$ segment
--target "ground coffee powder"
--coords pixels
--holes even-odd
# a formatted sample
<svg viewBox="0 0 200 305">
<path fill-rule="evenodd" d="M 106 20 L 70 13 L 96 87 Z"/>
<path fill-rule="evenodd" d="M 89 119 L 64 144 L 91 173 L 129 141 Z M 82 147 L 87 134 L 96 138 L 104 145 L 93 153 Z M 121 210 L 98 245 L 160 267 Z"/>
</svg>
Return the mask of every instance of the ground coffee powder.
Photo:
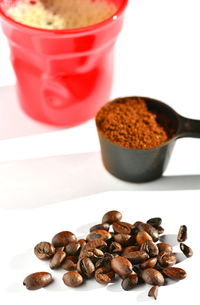
<svg viewBox="0 0 200 305">
<path fill-rule="evenodd" d="M 148 110 L 147 106 L 144 100 L 140 98 L 125 98 L 127 99 L 117 100 L 113 103 L 110 103 L 101 108 L 96 117 L 97 128 L 103 135 L 105 137 L 113 143 L 122 146 L 126 148 L 143 149 L 148 149 L 153 148 L 159 146 L 167 141 L 171 138 L 171 131 L 167 129 L 167 125 L 164 116 L 161 121 L 161 119 L 157 114 L 153 112 Z"/>
</svg>

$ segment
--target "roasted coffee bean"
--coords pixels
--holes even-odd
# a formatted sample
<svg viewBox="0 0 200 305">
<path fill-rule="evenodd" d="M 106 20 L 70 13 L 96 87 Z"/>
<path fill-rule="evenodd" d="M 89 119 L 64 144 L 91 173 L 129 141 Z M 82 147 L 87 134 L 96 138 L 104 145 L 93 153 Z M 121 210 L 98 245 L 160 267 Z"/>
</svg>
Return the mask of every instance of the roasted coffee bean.
<svg viewBox="0 0 200 305">
<path fill-rule="evenodd" d="M 140 246 L 131 246 L 124 248 L 124 249 L 122 253 L 122 256 L 124 256 L 129 253 L 132 252 L 139 251 L 140 250 Z"/>
<path fill-rule="evenodd" d="M 76 269 L 77 265 L 76 262 L 77 264 L 77 262 L 74 256 L 69 256 L 65 258 L 61 265 L 61 268 L 67 271 L 72 271 Z"/>
<path fill-rule="evenodd" d="M 83 284 L 83 277 L 77 272 L 68 272 L 63 275 L 63 281 L 65 285 L 73 288 L 77 287 Z"/>
<path fill-rule="evenodd" d="M 190 257 L 193 256 L 193 250 L 189 247 L 183 243 L 180 243 L 180 248 L 181 250 L 188 259 Z"/>
<path fill-rule="evenodd" d="M 54 255 L 50 261 L 49 265 L 51 269 L 55 269 L 59 268 L 61 264 L 64 260 L 66 257 L 66 253 L 63 251 L 57 251 Z"/>
<path fill-rule="evenodd" d="M 104 257 L 104 255 L 103 251 L 100 251 L 102 250 L 95 248 L 97 249 L 89 250 L 89 257 L 93 262 L 94 263 L 95 263 L 100 259 Z"/>
<path fill-rule="evenodd" d="M 164 228 L 161 226 L 160 225 L 157 229 L 159 235 L 163 234 L 164 232 Z"/>
<path fill-rule="evenodd" d="M 86 240 L 89 241 L 97 240 L 101 239 L 99 240 L 104 240 L 104 241 L 108 240 L 113 236 L 110 233 L 104 230 L 98 230 L 94 231 L 87 235 Z"/>
<path fill-rule="evenodd" d="M 132 289 L 136 287 L 138 283 L 138 278 L 137 274 L 136 274 L 133 272 L 125 278 L 123 280 L 121 284 L 122 288 L 127 291 Z"/>
<path fill-rule="evenodd" d="M 113 229 L 115 233 L 126 234 L 131 234 L 131 232 L 134 227 L 132 224 L 124 222 L 116 222 L 112 224 Z"/>
<path fill-rule="evenodd" d="M 158 241 L 159 237 L 157 229 L 155 228 L 151 225 L 147 223 L 139 222 L 139 221 L 134 224 L 136 228 L 140 231 L 144 231 L 148 233 L 152 238 L 154 242 Z"/>
<path fill-rule="evenodd" d="M 103 251 L 106 251 L 107 247 L 107 243 L 103 240 L 102 239 L 98 239 L 96 240 L 90 241 L 83 247 L 83 251 L 85 250 L 94 249 L 92 248 L 97 248 Z"/>
<path fill-rule="evenodd" d="M 149 259 L 149 255 L 144 251 L 140 250 L 141 251 L 130 252 L 125 255 L 122 256 L 125 257 L 133 264 L 138 264 L 142 263 L 148 259 Z"/>
<path fill-rule="evenodd" d="M 125 246 L 129 245 L 132 241 L 132 236 L 128 234 L 115 234 L 114 236 L 114 240 L 119 243 L 123 246 Z"/>
<path fill-rule="evenodd" d="M 152 268 L 149 268 L 145 269 L 142 273 L 142 277 L 145 283 L 146 282 L 148 284 L 157 286 L 161 286 L 164 285 L 164 278 L 162 274 L 157 270 Z"/>
<path fill-rule="evenodd" d="M 101 223 L 103 224 L 98 224 L 93 226 L 93 227 L 90 228 L 90 232 L 92 232 L 98 230 L 102 230 L 109 231 L 110 225 L 111 224 L 105 223 Z"/>
<path fill-rule="evenodd" d="M 27 289 L 32 290 L 36 290 L 45 287 L 50 284 L 53 280 L 51 274 L 47 272 L 39 272 L 31 274 L 24 279 L 23 284 L 24 285 L 25 285 Z"/>
<path fill-rule="evenodd" d="M 139 276 L 137 277 L 141 277 L 142 272 L 143 270 L 142 271 L 139 265 L 135 266 L 137 265 L 133 265 L 133 271 Z"/>
<path fill-rule="evenodd" d="M 154 242 L 150 241 L 147 241 L 141 245 L 140 250 L 143 250 L 147 252 L 147 253 L 150 257 L 154 257 L 158 255 L 159 254 L 159 250 L 157 246 Z"/>
<path fill-rule="evenodd" d="M 140 265 L 141 269 L 154 268 L 156 266 L 157 262 L 157 257 L 152 257 L 154 258 L 151 258 L 147 260 Z"/>
<path fill-rule="evenodd" d="M 172 246 L 166 243 L 158 243 L 157 246 L 159 250 L 159 252 L 172 252 L 173 251 Z"/>
<path fill-rule="evenodd" d="M 122 251 L 122 247 L 120 243 L 116 242 L 112 242 L 110 246 L 109 247 L 109 252 L 112 253 L 121 253 Z"/>
<path fill-rule="evenodd" d="M 147 241 L 153 241 L 151 236 L 145 231 L 139 231 L 136 236 L 136 240 L 139 246 L 140 244 L 140 246 Z"/>
<path fill-rule="evenodd" d="M 55 248 L 55 252 L 61 251 L 65 251 L 65 247 L 64 246 L 62 247 L 57 247 Z"/>
<path fill-rule="evenodd" d="M 158 217 L 154 217 L 156 218 L 152 218 L 147 221 L 147 223 L 156 228 L 157 230 L 158 228 L 161 224 L 162 223 L 162 219 Z"/>
<path fill-rule="evenodd" d="M 86 244 L 86 240 L 82 239 L 79 239 L 78 242 L 80 245 L 82 249 Z"/>
<path fill-rule="evenodd" d="M 104 257 L 104 253 L 99 249 L 95 248 L 93 249 L 83 250 L 80 255 L 79 258 L 82 258 L 87 257 L 91 259 L 93 263 L 96 263 L 97 261 L 98 260 L 103 257 Z"/>
<path fill-rule="evenodd" d="M 133 271 L 137 274 L 138 278 L 138 284 L 143 284 L 144 282 L 141 275 L 142 275 L 143 270 L 141 269 L 139 265 L 135 265 L 137 266 L 133 266 Z"/>
<path fill-rule="evenodd" d="M 182 242 L 186 241 L 187 237 L 187 227 L 184 225 L 180 226 L 180 227 L 177 238 L 178 242 Z"/>
<path fill-rule="evenodd" d="M 63 231 L 58 233 L 53 237 L 52 241 L 52 245 L 53 243 L 54 247 L 60 247 L 65 246 L 69 243 L 77 240 L 76 236 L 72 233 L 68 231 Z"/>
<path fill-rule="evenodd" d="M 102 223 L 105 223 L 112 224 L 112 223 L 120 221 L 122 218 L 122 214 L 118 211 L 112 210 L 114 211 L 110 211 L 105 214 L 102 219 Z"/>
<path fill-rule="evenodd" d="M 80 243 L 76 242 L 72 242 L 70 243 L 65 247 L 65 251 L 67 256 L 78 256 L 80 252 L 81 248 L 81 247 Z"/>
<path fill-rule="evenodd" d="M 165 267 L 169 267 L 174 265 L 175 263 L 176 265 L 176 255 L 170 252 L 160 252 L 158 256 L 158 261 L 160 265 L 160 266 Z"/>
<path fill-rule="evenodd" d="M 95 272 L 95 280 L 99 283 L 105 285 L 106 285 L 114 281 L 115 277 L 115 275 L 114 271 L 110 268 L 102 267 L 103 268 L 98 268 Z"/>
<path fill-rule="evenodd" d="M 96 269 L 104 267 L 109 268 L 111 268 L 111 261 L 114 257 L 115 256 L 109 253 L 105 253 L 104 257 L 100 259 L 96 262 L 95 267 Z"/>
<path fill-rule="evenodd" d="M 77 270 L 84 278 L 88 278 L 88 279 L 92 277 L 95 271 L 95 267 L 91 259 L 87 257 L 80 259 L 79 260 L 77 264 Z"/>
<path fill-rule="evenodd" d="M 111 266 L 112 270 L 120 276 L 122 277 L 127 276 L 131 273 L 132 273 L 132 265 L 130 261 L 126 258 L 121 256 L 120 256 L 113 258 L 111 261 Z"/>
<path fill-rule="evenodd" d="M 185 278 L 186 278 L 187 274 L 184 269 L 173 267 L 167 267 L 163 269 L 162 272 L 164 275 L 172 279 L 173 280 L 181 280 Z"/>
<path fill-rule="evenodd" d="M 158 290 L 159 286 L 152 286 L 150 290 L 149 291 L 148 296 L 151 297 L 153 297 L 156 301 L 158 294 Z"/>
<path fill-rule="evenodd" d="M 53 245 L 47 242 L 41 242 L 37 244 L 34 248 L 34 252 L 37 257 L 42 260 L 46 259 L 50 259 L 54 254 L 55 253 L 55 249 Z"/>
<path fill-rule="evenodd" d="M 136 237 L 137 233 L 141 230 L 137 230 L 139 229 L 133 225 L 133 227 L 131 231 L 131 235 L 134 237 Z"/>
</svg>

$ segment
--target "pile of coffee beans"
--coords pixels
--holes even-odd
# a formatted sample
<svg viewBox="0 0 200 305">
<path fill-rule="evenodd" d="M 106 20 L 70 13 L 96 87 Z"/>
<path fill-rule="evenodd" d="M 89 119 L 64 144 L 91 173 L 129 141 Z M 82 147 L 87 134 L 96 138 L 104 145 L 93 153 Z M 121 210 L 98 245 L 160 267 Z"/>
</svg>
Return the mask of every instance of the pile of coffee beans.
<svg viewBox="0 0 200 305">
<path fill-rule="evenodd" d="M 70 287 L 76 287 L 81 286 L 87 279 L 94 278 L 99 284 L 106 285 L 114 282 L 117 277 L 122 278 L 121 285 L 125 291 L 133 289 L 142 283 L 146 283 L 152 286 L 148 295 L 156 300 L 158 292 L 158 287 L 167 284 L 166 277 L 175 280 L 182 280 L 187 276 L 186 272 L 182 268 L 173 267 L 176 263 L 177 259 L 175 254 L 171 245 L 163 242 L 159 241 L 160 236 L 165 230 L 161 227 L 162 219 L 157 217 L 149 219 L 146 223 L 138 221 L 133 224 L 122 221 L 122 214 L 118 211 L 109 211 L 103 216 L 102 223 L 96 225 L 90 228 L 90 232 L 85 239 L 78 239 L 71 231 L 64 231 L 56 234 L 52 239 L 51 243 L 45 241 L 37 244 L 34 249 L 35 255 L 42 260 L 49 260 L 49 265 L 51 269 L 56 269 L 61 268 L 67 271 L 63 276 L 63 280 L 64 284 Z M 51 274 L 47 272 L 39 272 L 31 274 L 25 278 L 23 283 L 27 289 L 33 290 L 48 286 L 53 280 Z M 176 240 L 180 243 L 180 248 L 186 257 L 191 257 L 193 254 L 192 249 L 183 243 L 187 238 L 187 227 L 184 225 L 180 227 Z"/>
</svg>

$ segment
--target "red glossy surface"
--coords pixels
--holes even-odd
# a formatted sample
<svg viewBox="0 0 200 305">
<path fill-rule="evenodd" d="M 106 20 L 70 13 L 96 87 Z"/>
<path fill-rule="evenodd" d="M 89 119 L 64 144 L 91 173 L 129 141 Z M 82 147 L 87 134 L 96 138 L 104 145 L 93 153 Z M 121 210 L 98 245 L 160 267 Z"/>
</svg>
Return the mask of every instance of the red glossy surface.
<svg viewBox="0 0 200 305">
<path fill-rule="evenodd" d="M 123 20 L 123 14 L 128 0 L 108 0 L 117 4 L 118 10 L 115 15 L 117 18 L 110 18 L 98 24 L 84 28 L 65 30 L 44 30 L 29 27 L 16 22 L 5 16 L 1 8 L 6 1 L 0 0 L 0 17 L 2 17 L 3 30 L 8 38 L 11 50 L 11 57 L 13 65 L 17 78 L 17 85 L 20 103 L 25 112 L 35 119 L 46 123 L 61 126 L 73 126 L 81 123 L 93 117 L 97 111 L 109 98 L 112 85 L 113 67 L 113 48 L 117 37 L 121 29 Z"/>
</svg>

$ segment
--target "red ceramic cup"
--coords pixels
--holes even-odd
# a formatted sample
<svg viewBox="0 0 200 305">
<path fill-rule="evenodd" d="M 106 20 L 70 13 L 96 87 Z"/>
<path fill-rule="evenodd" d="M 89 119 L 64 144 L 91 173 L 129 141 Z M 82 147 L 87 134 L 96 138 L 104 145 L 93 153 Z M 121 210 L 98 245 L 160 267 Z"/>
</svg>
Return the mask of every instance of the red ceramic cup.
<svg viewBox="0 0 200 305">
<path fill-rule="evenodd" d="M 49 30 L 39 29 L 27 26 L 14 21 L 5 15 L 5 7 L 11 4 L 17 0 L 0 0 L 0 16 L 2 20 L 3 29 L 8 39 L 11 50 L 11 57 L 17 80 L 17 86 L 20 103 L 22 108 L 28 115 L 37 120 L 50 124 L 61 126 L 73 126 L 81 123 L 93 117 L 101 106 L 108 100 L 111 91 L 113 71 L 113 48 L 118 35 L 122 27 L 124 11 L 129 0 L 106 0 L 113 3 L 117 6 L 117 11 L 114 16 L 99 23 L 91 26 L 73 29 L 63 30 Z"/>
</svg>

